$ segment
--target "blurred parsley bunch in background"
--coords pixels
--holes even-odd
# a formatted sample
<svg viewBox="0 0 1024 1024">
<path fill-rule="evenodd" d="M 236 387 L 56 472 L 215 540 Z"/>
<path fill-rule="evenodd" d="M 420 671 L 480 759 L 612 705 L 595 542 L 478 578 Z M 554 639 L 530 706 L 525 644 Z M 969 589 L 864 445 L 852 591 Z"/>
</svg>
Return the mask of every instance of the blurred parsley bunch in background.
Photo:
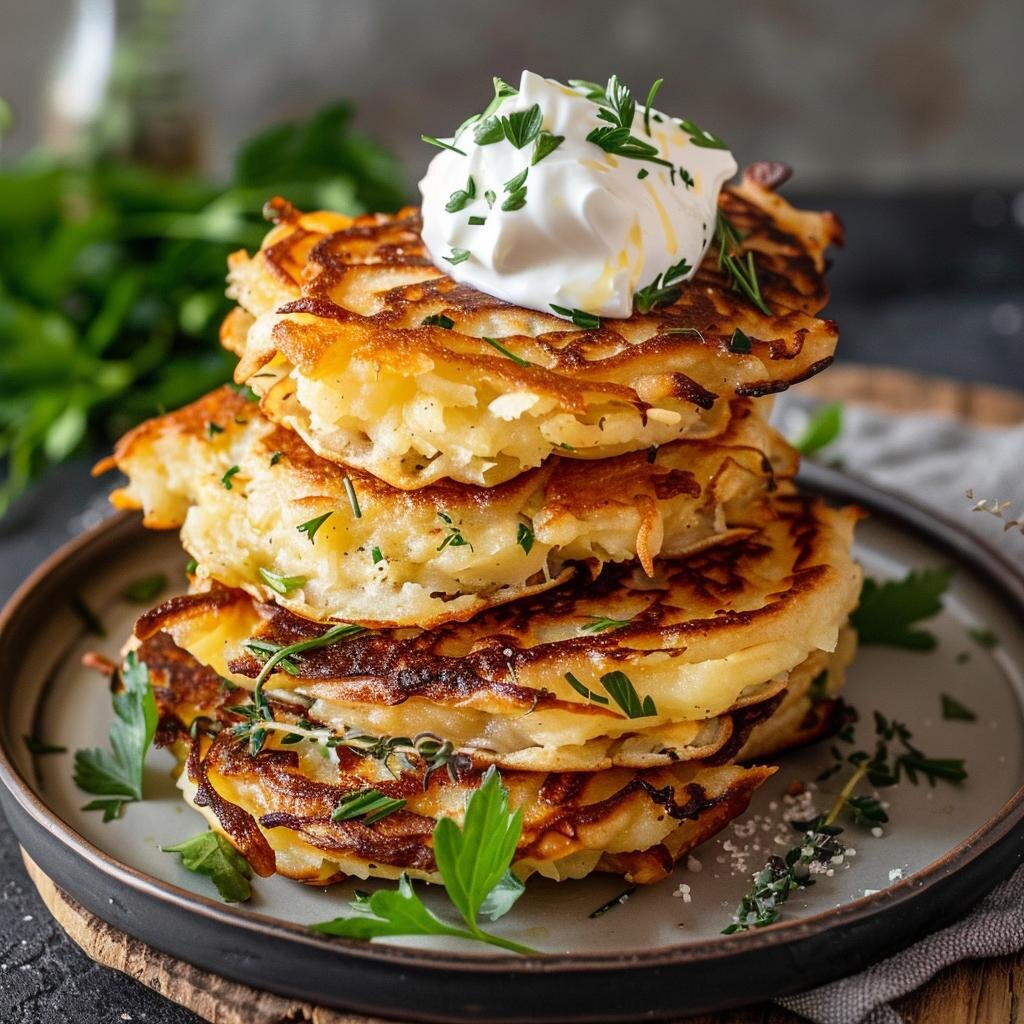
<svg viewBox="0 0 1024 1024">
<path fill-rule="evenodd" d="M 78 452 L 106 445 L 141 419 L 182 405 L 229 378 L 233 359 L 217 345 L 218 324 L 231 305 L 224 295 L 225 259 L 233 249 L 257 249 L 267 228 L 260 215 L 265 200 L 280 193 L 301 208 L 329 208 L 347 213 L 397 209 L 405 197 L 399 165 L 373 142 L 350 131 L 352 107 L 340 102 L 304 121 L 272 127 L 244 144 L 236 156 L 232 178 L 227 187 L 194 177 L 174 177 L 109 159 L 61 161 L 38 153 L 0 170 L 0 512 L 44 469 Z"/>
</svg>

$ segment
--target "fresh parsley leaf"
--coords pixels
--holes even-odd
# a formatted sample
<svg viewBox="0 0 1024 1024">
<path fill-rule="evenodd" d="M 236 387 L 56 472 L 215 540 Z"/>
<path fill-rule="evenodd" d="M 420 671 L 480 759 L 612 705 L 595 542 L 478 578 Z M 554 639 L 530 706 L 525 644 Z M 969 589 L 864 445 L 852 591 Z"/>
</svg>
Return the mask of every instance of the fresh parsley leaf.
<svg viewBox="0 0 1024 1024">
<path fill-rule="evenodd" d="M 495 339 L 488 337 L 481 337 L 481 340 L 518 365 L 524 367 L 532 365 L 529 361 L 513 353 L 502 345 Z"/>
<path fill-rule="evenodd" d="M 604 688 L 629 719 L 633 719 L 658 715 L 652 696 L 648 695 L 641 700 L 633 684 L 626 674 L 620 671 L 614 671 L 601 676 L 601 683 Z"/>
<path fill-rule="evenodd" d="M 185 573 L 190 576 L 195 574 L 199 567 L 198 562 L 195 558 L 190 558 L 185 565 Z"/>
<path fill-rule="evenodd" d="M 423 326 L 436 326 L 444 329 L 451 330 L 455 325 L 454 320 L 442 314 L 436 314 L 427 317 L 421 322 Z"/>
<path fill-rule="evenodd" d="M 646 168 L 641 168 L 637 173 L 637 179 L 642 180 L 649 176 L 650 171 Z"/>
<path fill-rule="evenodd" d="M 564 140 L 565 136 L 555 135 L 547 131 L 541 131 L 537 137 L 531 159 L 531 166 L 535 165 L 556 150 Z"/>
<path fill-rule="evenodd" d="M 251 897 L 250 879 L 252 874 L 251 868 L 245 857 L 219 832 L 210 831 L 198 835 L 175 845 L 159 847 L 163 853 L 179 853 L 182 864 L 187 870 L 210 878 L 216 887 L 221 899 L 227 902 L 245 902 Z"/>
<path fill-rule="evenodd" d="M 551 304 L 550 308 L 556 313 L 571 320 L 574 325 L 584 329 L 599 329 L 601 325 L 600 317 L 577 308 L 572 308 L 564 307 L 559 305 Z"/>
<path fill-rule="evenodd" d="M 539 105 L 535 103 L 526 110 L 514 112 L 501 118 L 501 123 L 504 136 L 518 149 L 522 149 L 537 138 L 542 126 L 543 118 Z"/>
<path fill-rule="evenodd" d="M 517 532 L 516 543 L 528 554 L 531 550 L 535 541 L 535 537 L 533 529 L 527 524 L 520 522 L 517 527 Z"/>
<path fill-rule="evenodd" d="M 287 577 L 273 572 L 263 567 L 259 567 L 258 572 L 265 583 L 273 590 L 279 594 L 286 595 L 293 590 L 298 589 L 305 585 L 308 578 L 302 575 Z"/>
<path fill-rule="evenodd" d="M 476 186 L 473 177 L 469 175 L 466 185 L 464 189 L 457 190 L 451 193 L 449 200 L 445 207 L 447 212 L 452 213 L 461 211 L 470 201 L 476 197 Z"/>
<path fill-rule="evenodd" d="M 506 212 L 514 212 L 524 207 L 526 203 L 527 189 L 525 186 L 512 192 L 502 203 L 500 209 Z"/>
<path fill-rule="evenodd" d="M 142 604 L 150 603 L 166 589 L 168 581 L 166 575 L 160 571 L 139 578 L 130 583 L 121 591 L 121 595 L 124 600 Z"/>
<path fill-rule="evenodd" d="M 88 793 L 109 799 L 91 803 L 86 809 L 103 809 L 105 822 L 117 816 L 125 803 L 142 799 L 143 768 L 145 756 L 153 740 L 157 722 L 157 708 L 150 684 L 147 666 L 138 660 L 135 652 L 130 652 L 125 659 L 120 675 L 120 689 L 112 695 L 112 703 L 116 718 L 109 731 L 110 750 L 90 749 L 76 751 L 74 758 L 74 781 L 79 788 Z"/>
<path fill-rule="evenodd" d="M 522 812 L 509 810 L 507 792 L 496 769 L 491 766 L 469 798 L 461 828 L 451 817 L 438 819 L 434 833 L 435 860 L 449 898 L 464 920 L 465 928 L 448 925 L 424 906 L 405 874 L 400 878 L 397 890 L 379 890 L 353 905 L 362 914 L 312 925 L 312 929 L 322 934 L 361 939 L 401 935 L 444 935 L 478 941 L 526 955 L 536 951 L 483 931 L 477 922 L 481 913 L 494 919 L 509 910 L 523 890 L 509 870 L 522 830 Z"/>
<path fill-rule="evenodd" d="M 327 519 L 335 512 L 332 510 L 306 521 L 296 526 L 297 531 L 306 534 L 311 544 L 313 544 L 317 532 Z"/>
<path fill-rule="evenodd" d="M 945 720 L 956 720 L 974 722 L 977 718 L 976 713 L 957 700 L 946 693 L 941 694 L 942 715 Z"/>
<path fill-rule="evenodd" d="M 367 825 L 377 822 L 403 808 L 406 803 L 405 799 L 390 798 L 372 786 L 347 794 L 340 799 L 331 814 L 331 821 L 341 821 L 362 818 Z"/>
<path fill-rule="evenodd" d="M 469 250 L 455 247 L 451 251 L 450 255 L 443 258 L 452 265 L 460 264 L 469 258 L 471 254 Z"/>
<path fill-rule="evenodd" d="M 207 425 L 207 433 L 209 438 L 211 438 L 218 434 L 222 434 L 224 432 L 224 428 L 211 420 Z"/>
<path fill-rule="evenodd" d="M 852 624 L 858 632 L 861 643 L 886 645 L 921 651 L 933 650 L 937 642 L 930 631 L 910 629 L 913 625 L 938 613 L 942 607 L 941 597 L 948 587 L 952 577 L 952 569 L 927 569 L 911 572 L 902 580 L 890 580 L 880 584 L 870 578 L 864 580 L 859 605 L 851 617 Z"/>
<path fill-rule="evenodd" d="M 841 433 L 843 424 L 843 406 L 841 402 L 832 402 L 823 406 L 812 416 L 800 438 L 794 442 L 794 447 L 803 455 L 808 456 L 817 452 L 835 441 Z"/>
<path fill-rule="evenodd" d="M 67 747 L 50 744 L 45 742 L 35 735 L 24 734 L 22 738 L 29 752 L 38 756 L 67 752 Z"/>
<path fill-rule="evenodd" d="M 749 354 L 752 350 L 752 343 L 750 338 L 738 326 L 734 331 L 729 343 L 729 351 L 733 353 L 742 354 Z"/>
<path fill-rule="evenodd" d="M 275 451 L 271 456 L 269 464 L 274 467 L 281 459 L 283 457 L 283 453 L 280 451 Z"/>
<path fill-rule="evenodd" d="M 584 92 L 586 98 L 594 102 L 601 103 L 605 101 L 605 88 L 597 83 L 591 81 L 578 79 L 569 79 L 568 83 L 571 88 Z"/>
<path fill-rule="evenodd" d="M 221 482 L 224 488 L 229 491 L 233 489 L 232 478 L 241 471 L 239 465 L 234 465 L 225 472 L 221 478 Z"/>
<path fill-rule="evenodd" d="M 499 142 L 505 137 L 501 119 L 496 116 L 489 116 L 482 119 L 475 125 L 473 133 L 475 142 L 479 145 L 487 145 Z"/>
<path fill-rule="evenodd" d="M 504 183 L 504 190 L 507 192 L 515 192 L 519 190 L 524 186 L 528 173 L 529 168 L 525 168 L 520 172 Z"/>
<path fill-rule="evenodd" d="M 379 546 L 374 546 L 371 552 L 372 563 L 376 565 L 383 561 L 384 557 Z"/>
<path fill-rule="evenodd" d="M 496 193 L 492 190 L 486 190 L 484 194 L 484 198 L 487 203 L 489 208 L 493 208 L 494 203 L 496 200 Z"/>
</svg>

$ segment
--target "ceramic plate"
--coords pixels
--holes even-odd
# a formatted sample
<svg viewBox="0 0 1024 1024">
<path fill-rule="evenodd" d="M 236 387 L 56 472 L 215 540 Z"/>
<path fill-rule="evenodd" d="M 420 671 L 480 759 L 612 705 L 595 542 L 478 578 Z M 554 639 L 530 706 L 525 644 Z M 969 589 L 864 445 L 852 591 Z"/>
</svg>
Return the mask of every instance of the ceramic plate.
<svg viewBox="0 0 1024 1024">
<path fill-rule="evenodd" d="M 170 777 L 171 755 L 153 750 L 147 763 L 145 802 L 129 805 L 122 819 L 105 825 L 71 781 L 71 753 L 32 757 L 21 737 L 29 733 L 70 749 L 105 745 L 111 714 L 105 680 L 79 666 L 87 649 L 115 655 L 141 609 L 118 596 L 128 582 L 161 569 L 183 591 L 185 558 L 175 535 L 144 532 L 133 514 L 115 517 L 60 551 L 19 590 L 0 623 L 0 773 L 4 808 L 25 849 L 54 880 L 93 913 L 161 950 L 236 980 L 330 1006 L 418 1020 L 631 1021 L 725 1008 L 808 987 L 865 965 L 962 913 L 1014 867 L 1024 847 L 1024 575 L 956 528 L 856 482 L 811 466 L 803 479 L 807 487 L 866 506 L 875 514 L 858 529 L 857 554 L 870 576 L 900 577 L 913 567 L 952 565 L 957 569 L 942 613 L 927 624 L 940 641 L 930 654 L 865 646 L 850 673 L 844 696 L 861 711 L 860 745 L 871 745 L 873 710 L 906 722 L 928 755 L 965 757 L 970 778 L 962 785 L 902 785 L 881 791 L 892 823 L 880 836 L 850 826 L 845 839 L 857 852 L 789 900 L 780 925 L 729 937 L 721 935 L 753 872 L 797 837 L 784 818 L 795 813 L 787 791 L 794 781 L 811 783 L 810 800 L 823 811 L 844 777 L 812 783 L 832 761 L 828 741 L 783 757 L 779 773 L 758 792 L 748 811 L 661 884 L 641 889 L 599 918 L 590 914 L 622 891 L 622 880 L 604 876 L 560 884 L 532 880 L 513 912 L 493 930 L 544 952 L 538 958 L 512 958 L 448 940 L 406 939 L 371 945 L 316 937 L 303 926 L 347 912 L 353 884 L 311 889 L 280 878 L 255 880 L 253 900 L 244 906 L 223 906 L 207 883 L 158 849 L 204 830 L 203 820 L 183 804 Z M 68 603 L 78 593 L 104 622 L 107 637 L 89 636 Z M 975 722 L 944 720 L 941 711 L 942 692 L 977 711 Z M 976 629 L 992 630 L 1000 642 L 989 649 L 970 638 Z M 430 890 L 425 899 L 436 911 L 448 913 L 443 894 Z"/>
</svg>

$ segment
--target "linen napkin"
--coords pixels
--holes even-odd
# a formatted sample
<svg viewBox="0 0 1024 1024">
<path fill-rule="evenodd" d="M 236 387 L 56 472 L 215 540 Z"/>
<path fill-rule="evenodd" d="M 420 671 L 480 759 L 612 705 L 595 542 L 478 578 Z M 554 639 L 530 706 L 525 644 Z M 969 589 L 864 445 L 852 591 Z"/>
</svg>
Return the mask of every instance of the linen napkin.
<svg viewBox="0 0 1024 1024">
<path fill-rule="evenodd" d="M 1020 564 L 1024 564 L 1024 528 L 1007 524 L 1024 519 L 1024 423 L 1011 428 L 976 428 L 936 416 L 899 417 L 861 406 L 846 407 L 842 432 L 819 456 L 825 461 L 839 460 L 845 470 L 930 507 L 958 521 Z M 1024 871 L 1023 867 L 989 894 L 969 916 L 862 972 L 824 986 L 777 1000 L 782 1006 L 818 1024 L 901 1024 L 902 1019 L 890 1002 L 920 987 L 945 967 L 964 960 L 1004 955 L 1024 949 Z M 788 437 L 796 437 L 817 403 L 796 395 L 787 395 L 779 401 L 773 419 Z M 974 508 L 983 499 L 989 511 Z M 969 488 L 975 497 L 964 496 Z"/>
</svg>

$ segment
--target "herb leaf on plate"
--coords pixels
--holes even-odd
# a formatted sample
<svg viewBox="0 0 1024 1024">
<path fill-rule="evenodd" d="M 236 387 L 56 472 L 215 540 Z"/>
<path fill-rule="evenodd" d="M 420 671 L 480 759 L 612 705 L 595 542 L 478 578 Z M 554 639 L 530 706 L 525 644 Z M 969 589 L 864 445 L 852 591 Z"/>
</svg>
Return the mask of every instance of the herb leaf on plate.
<svg viewBox="0 0 1024 1024">
<path fill-rule="evenodd" d="M 843 422 L 843 405 L 839 402 L 832 402 L 823 406 L 812 415 L 800 437 L 792 443 L 801 455 L 809 456 L 826 447 L 837 439 L 842 432 Z"/>
<path fill-rule="evenodd" d="M 851 617 L 851 621 L 858 633 L 860 642 L 866 644 L 879 644 L 920 651 L 930 651 L 937 646 L 936 638 L 930 631 L 911 628 L 921 621 L 938 613 L 942 607 L 941 597 L 949 586 L 952 576 L 952 568 L 913 570 L 902 580 L 891 580 L 880 583 L 868 577 L 864 582 L 859 605 Z"/>
<path fill-rule="evenodd" d="M 213 881 L 222 900 L 226 902 L 244 902 L 251 897 L 250 879 L 252 874 L 251 868 L 245 857 L 219 832 L 208 831 L 171 846 L 160 846 L 164 853 L 179 853 L 183 866 L 188 870 L 207 877 Z"/>
<path fill-rule="evenodd" d="M 403 935 L 444 935 L 478 941 L 521 954 L 532 954 L 533 949 L 481 930 L 477 920 L 482 914 L 493 921 L 509 911 L 524 889 L 509 869 L 522 829 L 522 811 L 510 812 L 507 792 L 496 769 L 490 767 L 479 787 L 469 797 L 461 828 L 452 818 L 440 818 L 434 832 L 435 859 L 447 893 L 464 920 L 466 928 L 449 925 L 431 912 L 420 900 L 407 876 L 401 876 L 397 890 L 379 890 L 352 903 L 361 916 L 339 918 L 313 925 L 313 930 L 328 935 L 359 939 Z"/>
<path fill-rule="evenodd" d="M 103 799 L 91 802 L 84 809 L 104 811 L 104 822 L 119 816 L 125 803 L 142 799 L 143 770 L 145 757 L 154 737 L 157 723 L 157 711 L 146 664 L 137 660 L 136 652 L 129 652 L 120 673 L 120 689 L 112 695 L 112 703 L 116 718 L 109 731 L 110 750 L 86 749 L 76 751 L 74 758 L 74 781 L 81 790 Z"/>
</svg>

